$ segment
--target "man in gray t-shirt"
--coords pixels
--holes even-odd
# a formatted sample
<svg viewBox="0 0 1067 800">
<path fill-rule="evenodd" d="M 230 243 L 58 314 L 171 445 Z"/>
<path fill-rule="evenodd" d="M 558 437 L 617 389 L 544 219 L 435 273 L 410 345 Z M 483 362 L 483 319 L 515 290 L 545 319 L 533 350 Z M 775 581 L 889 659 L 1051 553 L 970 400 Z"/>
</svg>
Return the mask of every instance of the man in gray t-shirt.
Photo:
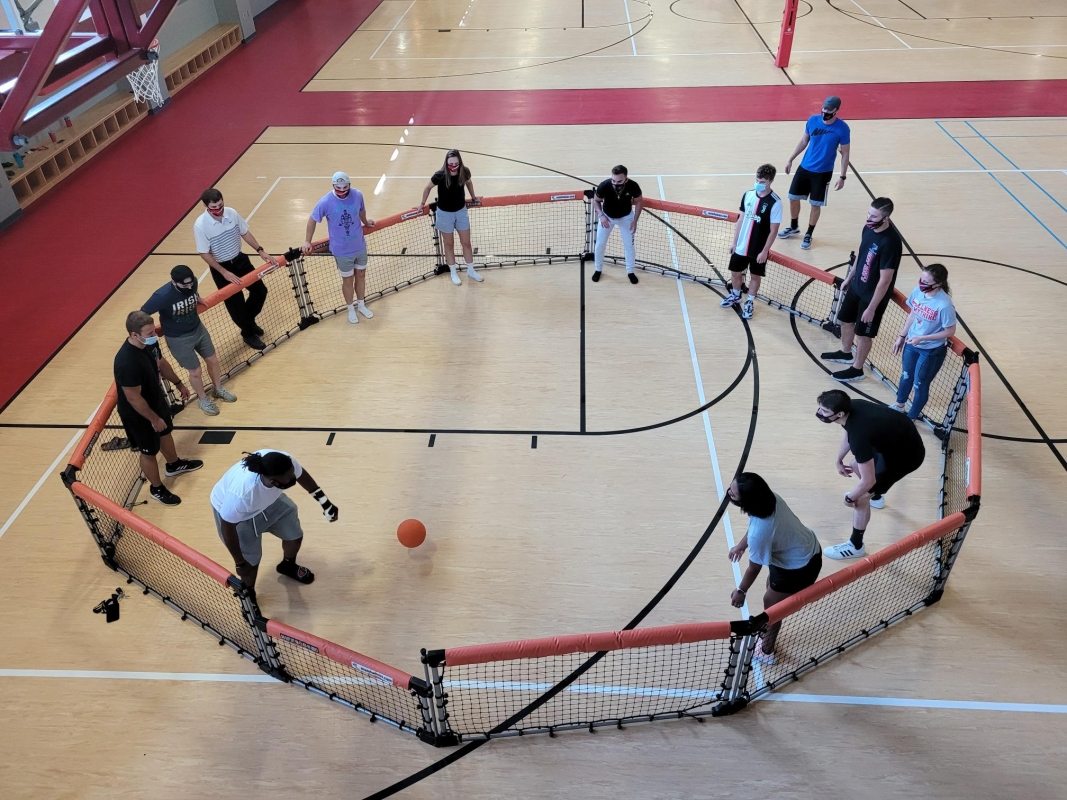
<svg viewBox="0 0 1067 800">
<path fill-rule="evenodd" d="M 815 533 L 800 521 L 782 498 L 771 490 L 762 477 L 754 473 L 740 473 L 730 486 L 728 492 L 731 501 L 750 517 L 748 531 L 739 543 L 729 551 L 729 559 L 736 563 L 749 548 L 749 565 L 731 599 L 732 606 L 739 608 L 745 604 L 748 592 L 764 566 L 769 567 L 769 576 L 763 600 L 765 610 L 815 583 L 821 570 L 822 550 Z M 776 663 L 775 646 L 781 626 L 780 622 L 768 627 L 756 648 L 754 658 L 768 664 Z"/>
</svg>

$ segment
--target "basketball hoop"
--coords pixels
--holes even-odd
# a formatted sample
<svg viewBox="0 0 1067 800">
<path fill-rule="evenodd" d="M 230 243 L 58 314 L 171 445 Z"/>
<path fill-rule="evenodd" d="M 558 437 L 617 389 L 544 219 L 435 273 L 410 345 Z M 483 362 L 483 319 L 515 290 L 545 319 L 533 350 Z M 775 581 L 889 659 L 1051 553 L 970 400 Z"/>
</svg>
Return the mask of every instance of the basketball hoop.
<svg viewBox="0 0 1067 800">
<path fill-rule="evenodd" d="M 153 108 L 157 108 L 163 104 L 163 100 L 159 82 L 159 40 L 154 40 L 144 54 L 148 63 L 130 72 L 127 76 L 136 101 L 142 103 L 146 103 Z"/>
</svg>

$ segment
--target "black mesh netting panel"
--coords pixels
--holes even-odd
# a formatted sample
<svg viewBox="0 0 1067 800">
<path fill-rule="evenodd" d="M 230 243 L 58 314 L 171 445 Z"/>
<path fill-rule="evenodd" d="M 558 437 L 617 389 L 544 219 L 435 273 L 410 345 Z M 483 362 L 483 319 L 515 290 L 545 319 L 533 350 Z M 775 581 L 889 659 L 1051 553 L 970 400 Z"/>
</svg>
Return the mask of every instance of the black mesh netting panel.
<svg viewBox="0 0 1067 800">
<path fill-rule="evenodd" d="M 117 411 L 112 409 L 106 426 L 90 443 L 84 454 L 84 460 L 79 479 L 88 486 L 119 505 L 128 508 L 132 507 L 144 480 L 141 472 L 138 453 L 131 448 Z M 114 521 L 109 518 L 101 523 L 106 526 L 111 526 Z"/>
<path fill-rule="evenodd" d="M 971 467 L 968 451 L 968 434 L 958 427 L 966 424 L 966 404 L 957 419 L 957 426 L 953 427 L 949 437 L 942 444 L 944 457 L 943 486 L 943 516 L 969 507 L 968 487 Z"/>
<path fill-rule="evenodd" d="M 406 730 L 417 731 L 424 727 L 418 700 L 411 691 L 396 686 L 372 672 L 340 663 L 321 654 L 313 646 L 287 636 L 272 636 L 271 640 L 282 665 L 295 681 L 332 699 L 339 700 L 360 710 L 389 721 Z"/>
<path fill-rule="evenodd" d="M 652 718 L 656 716 L 708 709 L 722 698 L 725 675 L 730 659 L 730 639 L 719 639 L 692 643 L 611 651 L 573 683 L 509 729 L 519 731 L 548 730 L 556 728 Z M 444 682 L 449 698 L 449 722 L 453 730 L 464 735 L 483 735 L 521 710 L 586 662 L 593 653 L 573 653 L 559 656 L 445 667 Z"/>
<path fill-rule="evenodd" d="M 257 661 L 260 655 L 257 643 L 243 612 L 241 603 L 230 587 L 224 586 L 191 564 L 110 516 L 104 510 L 88 504 L 106 544 L 114 547 L 113 558 L 116 565 L 136 581 L 180 610 L 183 614 L 220 639 Z"/>
<path fill-rule="evenodd" d="M 777 661 L 773 666 L 753 660 L 750 687 L 751 696 L 759 696 L 796 679 L 801 674 L 925 606 L 923 602 L 933 591 L 943 563 L 942 539 L 920 546 L 804 607 L 783 621 L 776 648 Z"/>
</svg>

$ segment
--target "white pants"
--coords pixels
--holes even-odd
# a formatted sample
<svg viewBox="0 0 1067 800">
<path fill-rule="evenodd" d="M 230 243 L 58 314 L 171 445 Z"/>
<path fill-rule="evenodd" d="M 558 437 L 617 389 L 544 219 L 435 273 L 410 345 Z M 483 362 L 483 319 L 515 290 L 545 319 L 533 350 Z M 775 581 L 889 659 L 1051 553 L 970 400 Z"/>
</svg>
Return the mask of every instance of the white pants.
<svg viewBox="0 0 1067 800">
<path fill-rule="evenodd" d="M 635 255 L 634 236 L 631 228 L 634 218 L 634 211 L 626 216 L 619 219 L 608 217 L 610 225 L 606 229 L 599 218 L 597 222 L 594 258 L 595 269 L 599 271 L 603 266 L 604 257 L 612 228 L 617 226 L 623 244 L 627 273 L 634 272 Z"/>
</svg>

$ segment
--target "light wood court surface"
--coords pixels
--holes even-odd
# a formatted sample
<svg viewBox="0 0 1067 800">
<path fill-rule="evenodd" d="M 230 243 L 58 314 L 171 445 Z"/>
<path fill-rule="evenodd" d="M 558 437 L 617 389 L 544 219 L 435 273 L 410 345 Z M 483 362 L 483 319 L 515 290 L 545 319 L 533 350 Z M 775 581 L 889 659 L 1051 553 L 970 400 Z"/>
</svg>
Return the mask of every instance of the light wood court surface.
<svg viewBox="0 0 1067 800">
<path fill-rule="evenodd" d="M 210 419 L 191 407 L 178 420 L 184 425 L 513 429 L 506 435 L 411 434 L 339 432 L 329 447 L 325 431 L 239 432 L 229 446 L 199 446 L 199 431 L 178 431 L 179 449 L 206 462 L 205 470 L 173 481 L 181 507 L 139 506 L 136 511 L 221 563 L 229 563 L 212 526 L 206 494 L 242 451 L 271 445 L 296 454 L 341 508 L 341 522 L 328 527 L 311 500 L 296 492 L 308 538 L 301 558 L 319 575 L 312 587 L 296 586 L 273 573 L 279 545 L 267 540 L 259 589 L 264 612 L 418 674 L 418 649 L 620 627 L 649 600 L 703 531 L 718 502 L 716 471 L 727 481 L 742 457 L 754 396 L 753 373 L 707 413 L 715 454 L 700 416 L 640 434 L 602 437 L 542 436 L 533 450 L 527 430 L 578 426 L 580 267 L 565 264 L 486 271 L 484 284 L 453 287 L 443 276 L 373 303 L 374 319 L 352 326 L 339 315 L 303 332 L 231 382 L 240 400 Z M 1063 308 L 1067 291 L 1067 119 L 898 120 L 852 122 L 854 162 L 871 192 L 895 199 L 897 225 L 917 254 L 946 263 L 968 342 L 983 349 L 985 450 L 983 506 L 941 603 L 728 720 L 678 722 L 494 742 L 400 795 L 413 798 L 600 797 L 953 798 L 1062 798 L 1066 647 L 1057 622 L 1067 616 L 1064 470 L 991 363 L 1051 439 L 1067 439 Z M 208 798 L 235 791 L 263 797 L 363 797 L 446 754 L 269 678 L 149 597 L 129 596 L 115 625 L 90 612 L 121 583 L 102 563 L 56 472 L 78 430 L 61 427 L 0 429 L 0 552 L 7 571 L 0 585 L 0 796 L 16 798 L 103 797 Z M 802 133 L 802 122 L 613 126 L 433 128 L 270 128 L 217 184 L 272 253 L 300 243 L 307 214 L 337 168 L 348 171 L 377 219 L 411 207 L 448 146 L 464 149 L 479 195 L 500 195 L 583 187 L 562 172 L 596 182 L 622 161 L 649 196 L 733 210 L 765 160 L 781 167 Z M 634 287 L 615 268 L 594 284 L 585 287 L 588 429 L 605 430 L 669 420 L 698 406 L 698 384 L 708 399 L 720 393 L 741 370 L 747 340 L 740 322 L 707 288 L 645 273 Z M 759 368 L 759 414 L 747 468 L 762 473 L 826 545 L 847 537 L 849 517 L 832 463 L 841 431 L 814 421 L 815 395 L 833 385 L 800 348 L 785 315 L 760 305 L 751 324 Z M 124 316 L 162 285 L 176 262 L 202 269 L 190 235 L 196 207 L 1 416 L 0 423 L 83 425 L 108 387 Z M 974 51 L 888 52 L 896 40 L 817 3 L 798 34 L 796 62 L 841 80 L 918 78 L 933 68 L 981 71 L 1017 58 L 1051 78 L 1062 63 Z M 359 88 L 388 88 L 382 79 L 425 62 L 366 63 L 395 24 L 375 58 L 396 57 L 397 42 L 453 37 L 468 4 L 387 1 L 324 70 L 362 74 Z M 737 618 L 727 599 L 734 580 L 724 525 L 645 624 Z M 870 198 L 855 174 L 825 210 L 810 252 L 791 239 L 776 249 L 828 270 L 842 264 L 857 245 Z M 935 518 L 936 441 L 924 431 L 930 457 L 920 473 L 899 485 L 871 523 L 868 542 L 880 548 Z M 511 73 L 506 86 L 595 85 L 617 60 L 589 58 L 579 70 Z M 523 3 L 508 15 L 487 0 L 475 0 L 467 18 L 489 28 L 559 19 L 553 5 Z M 813 21 L 858 30 L 873 77 L 806 51 L 844 43 Z M 1059 20 L 995 22 L 1007 45 L 1040 26 L 1043 44 L 1067 43 Z M 677 33 L 662 52 L 681 52 L 698 30 L 655 1 L 655 24 Z M 395 524 L 411 515 L 428 523 L 428 544 L 410 553 L 395 542 Z M 723 82 L 781 82 L 767 57 L 755 54 Z M 1006 12 L 1000 4 L 911 3 L 926 16 Z M 700 38 L 709 49 L 757 50 L 758 40 L 745 25 L 720 40 Z M 914 33 L 936 25 L 979 40 L 982 21 L 898 23 Z M 683 2 L 673 7 L 696 16 L 733 18 L 732 4 Z M 656 59 L 641 57 L 614 85 L 653 81 Z M 588 18 L 618 26 L 623 6 L 588 2 Z M 801 324 L 800 335 L 814 353 L 833 344 L 826 334 Z M 909 16 L 903 4 L 863 0 L 871 14 Z M 674 71 L 672 82 L 719 79 L 705 67 Z M 1058 13 L 1050 2 L 1012 5 L 1012 14 Z M 754 20 L 774 18 L 778 4 L 742 4 Z M 908 292 L 919 270 L 905 258 L 897 286 Z M 451 87 L 486 88 L 489 78 L 452 79 Z M 731 511 L 730 532 L 739 539 L 747 521 Z M 774 187 L 784 198 L 790 178 L 780 173 Z M 759 25 L 772 47 L 777 25 Z M 648 7 L 629 3 L 635 21 Z"/>
<path fill-rule="evenodd" d="M 790 66 L 785 71 L 775 68 L 769 54 L 777 51 L 782 13 L 781 0 L 655 0 L 613 0 L 585 3 L 585 28 L 581 27 L 582 3 L 569 0 L 534 0 L 518 4 L 502 0 L 385 0 L 305 88 L 309 91 L 406 91 L 410 90 L 592 88 L 894 82 L 940 80 L 953 81 L 1067 78 L 1067 13 L 1057 0 L 1036 0 L 1007 4 L 990 0 L 917 0 L 911 4 L 896 0 L 801 0 Z"/>
</svg>

